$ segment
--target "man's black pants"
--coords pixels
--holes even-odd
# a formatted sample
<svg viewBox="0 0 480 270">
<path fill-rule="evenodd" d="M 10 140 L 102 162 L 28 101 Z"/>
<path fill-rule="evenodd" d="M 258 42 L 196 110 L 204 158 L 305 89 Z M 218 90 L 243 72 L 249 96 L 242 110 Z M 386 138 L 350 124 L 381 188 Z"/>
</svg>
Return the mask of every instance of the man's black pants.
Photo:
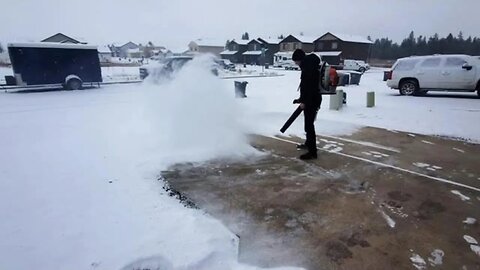
<svg viewBox="0 0 480 270">
<path fill-rule="evenodd" d="M 306 134 L 306 140 L 305 145 L 307 146 L 309 153 L 317 153 L 316 140 L 316 135 L 314 123 L 316 118 L 317 113 L 320 107 L 321 101 L 321 98 L 319 102 L 320 104 L 311 106 L 305 106 L 304 111 L 304 127 Z"/>
</svg>

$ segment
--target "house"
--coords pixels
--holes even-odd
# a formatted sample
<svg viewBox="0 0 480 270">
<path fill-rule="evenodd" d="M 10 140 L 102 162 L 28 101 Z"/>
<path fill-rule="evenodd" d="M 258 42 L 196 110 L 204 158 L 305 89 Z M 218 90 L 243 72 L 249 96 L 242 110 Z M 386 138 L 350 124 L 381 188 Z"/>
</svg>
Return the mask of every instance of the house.
<svg viewBox="0 0 480 270">
<path fill-rule="evenodd" d="M 268 51 L 266 51 L 266 56 L 265 63 L 268 64 L 273 65 L 274 63 L 274 57 L 275 53 L 279 52 L 281 39 L 263 38 L 258 38 L 258 40 L 262 43 L 264 48 Z"/>
<path fill-rule="evenodd" d="M 324 55 L 326 61 L 335 66 L 337 61 L 339 62 L 345 59 L 350 59 L 367 61 L 369 57 L 370 52 L 373 42 L 364 37 L 351 35 L 340 34 L 328 32 L 319 38 L 314 41 L 315 52 L 321 55 Z M 333 62 L 331 63 L 329 61 L 329 60 Z"/>
<path fill-rule="evenodd" d="M 144 57 L 144 53 L 141 49 L 140 47 L 136 48 L 127 49 L 126 54 L 128 58 L 140 58 Z"/>
<path fill-rule="evenodd" d="M 302 49 L 306 52 L 309 53 L 314 51 L 314 41 L 318 39 L 318 35 L 317 37 L 306 36 L 300 35 L 293 36 L 295 35 L 290 35 L 285 38 L 279 43 L 280 45 L 279 51 L 283 52 L 294 51 L 297 49 Z"/>
<path fill-rule="evenodd" d="M 248 50 L 248 40 L 231 40 L 227 45 L 226 50 L 222 51 L 220 54 L 221 58 L 229 60 L 233 63 L 243 63 L 243 58 L 242 54 L 246 51 Z"/>
<path fill-rule="evenodd" d="M 140 51 L 144 52 L 143 53 L 143 56 L 147 58 L 160 59 L 165 58 L 169 52 L 164 46 L 156 46 L 152 44 L 154 43 L 147 43 L 147 45 L 145 46 L 140 46 Z"/>
<path fill-rule="evenodd" d="M 130 41 L 126 43 L 123 43 L 125 44 L 119 46 L 115 45 L 115 44 L 110 47 L 112 51 L 113 55 L 113 56 L 118 57 L 124 58 L 128 57 L 132 57 L 131 54 L 139 54 L 140 52 L 140 46 Z"/>
<path fill-rule="evenodd" d="M 98 50 L 99 58 L 101 64 L 103 63 L 107 63 L 111 62 L 112 54 L 112 52 L 109 46 L 103 45 L 105 46 L 98 46 Z"/>
<path fill-rule="evenodd" d="M 225 49 L 225 41 L 210 39 L 198 39 L 194 41 L 191 41 L 188 45 L 190 53 L 210 53 L 216 56 L 220 56 L 220 53 L 224 51 Z"/>
<path fill-rule="evenodd" d="M 251 39 L 253 40 L 249 41 L 247 45 L 248 47 L 247 52 L 246 50 L 243 54 L 242 52 L 243 63 L 248 64 L 257 65 L 265 63 L 262 54 L 265 49 L 260 41 L 256 39 Z"/>
<path fill-rule="evenodd" d="M 63 43 L 82 44 L 87 44 L 87 42 L 86 42 L 80 38 L 73 38 L 66 35 L 62 33 L 58 33 L 45 39 L 40 42 L 46 42 Z"/>
</svg>

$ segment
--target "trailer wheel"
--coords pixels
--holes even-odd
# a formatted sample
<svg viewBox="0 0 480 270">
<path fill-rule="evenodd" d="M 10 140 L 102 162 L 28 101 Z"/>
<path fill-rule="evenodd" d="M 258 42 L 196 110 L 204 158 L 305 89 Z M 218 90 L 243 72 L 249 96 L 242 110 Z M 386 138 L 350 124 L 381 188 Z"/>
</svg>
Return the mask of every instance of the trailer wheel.
<svg viewBox="0 0 480 270">
<path fill-rule="evenodd" d="M 71 78 L 73 79 L 69 79 L 66 84 L 66 89 L 69 90 L 77 90 L 82 89 L 82 84 L 81 80 L 80 80 L 76 78 Z"/>
</svg>

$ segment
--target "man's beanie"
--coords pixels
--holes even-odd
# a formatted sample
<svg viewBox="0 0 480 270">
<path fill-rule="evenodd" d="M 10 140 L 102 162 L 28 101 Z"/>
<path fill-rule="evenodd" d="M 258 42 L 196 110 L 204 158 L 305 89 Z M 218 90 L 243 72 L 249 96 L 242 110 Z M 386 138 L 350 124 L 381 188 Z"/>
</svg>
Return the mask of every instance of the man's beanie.
<svg viewBox="0 0 480 270">
<path fill-rule="evenodd" d="M 295 61 L 302 61 L 305 57 L 305 53 L 304 51 L 300 49 L 296 49 L 293 54 L 292 56 L 292 60 Z"/>
</svg>

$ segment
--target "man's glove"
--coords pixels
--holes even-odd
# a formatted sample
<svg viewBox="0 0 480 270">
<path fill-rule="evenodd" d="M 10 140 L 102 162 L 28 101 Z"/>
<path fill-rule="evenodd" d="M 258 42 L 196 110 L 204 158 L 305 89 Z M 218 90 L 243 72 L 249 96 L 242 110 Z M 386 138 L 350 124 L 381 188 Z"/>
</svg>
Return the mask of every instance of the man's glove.
<svg viewBox="0 0 480 270">
<path fill-rule="evenodd" d="M 295 99 L 294 101 L 293 99 L 293 104 L 300 104 L 301 103 L 299 99 Z"/>
</svg>

